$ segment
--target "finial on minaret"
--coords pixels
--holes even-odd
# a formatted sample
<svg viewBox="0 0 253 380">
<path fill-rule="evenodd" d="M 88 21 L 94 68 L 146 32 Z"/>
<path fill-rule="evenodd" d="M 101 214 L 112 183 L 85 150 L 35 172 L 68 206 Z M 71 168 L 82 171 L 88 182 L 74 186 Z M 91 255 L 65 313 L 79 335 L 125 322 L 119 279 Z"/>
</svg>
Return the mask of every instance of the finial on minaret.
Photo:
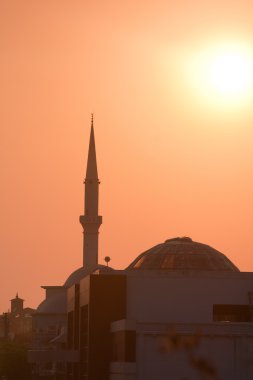
<svg viewBox="0 0 253 380">
<path fill-rule="evenodd" d="M 91 127 L 89 145 L 87 165 L 85 181 L 85 200 L 84 215 L 80 215 L 80 222 L 83 228 L 84 239 L 83 244 L 83 266 L 90 268 L 96 267 L 98 264 L 98 231 L 100 226 L 102 222 L 102 216 L 98 215 L 99 191 L 99 183 L 97 167 L 96 155 L 95 142 L 93 121 L 94 121 L 92 112 L 91 117 Z"/>
<path fill-rule="evenodd" d="M 93 126 L 94 121 L 93 116 L 93 112 L 91 115 L 91 124 L 90 137 L 88 154 L 87 167 L 86 172 L 86 176 L 85 181 L 90 180 L 99 181 L 98 178 L 97 164 L 96 155 L 95 141 L 94 132 L 94 124 Z"/>
</svg>

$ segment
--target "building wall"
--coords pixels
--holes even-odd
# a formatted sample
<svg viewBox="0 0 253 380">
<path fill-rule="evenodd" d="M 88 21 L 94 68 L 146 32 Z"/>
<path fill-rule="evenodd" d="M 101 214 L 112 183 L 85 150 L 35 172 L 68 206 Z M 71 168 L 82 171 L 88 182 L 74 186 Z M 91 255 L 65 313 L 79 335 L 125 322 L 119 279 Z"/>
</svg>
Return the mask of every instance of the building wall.
<svg viewBox="0 0 253 380">
<path fill-rule="evenodd" d="M 35 314 L 33 317 L 33 348 L 39 349 L 44 347 L 48 347 L 51 340 L 59 335 L 63 327 L 66 329 L 66 314 L 48 314 Z"/>
<path fill-rule="evenodd" d="M 29 352 L 28 359 L 33 368 L 33 379 L 43 379 L 52 378 L 56 375 L 58 379 L 63 379 L 65 375 L 65 366 L 66 356 L 64 352 L 67 332 L 67 305 L 66 288 L 59 286 L 42 286 L 46 291 L 46 298 L 38 307 L 33 316 L 33 333 L 32 346 Z M 70 359 L 72 361 L 72 355 Z"/>
<path fill-rule="evenodd" d="M 202 327 L 202 333 L 196 346 L 186 350 L 182 344 L 177 347 L 170 346 L 170 331 L 162 332 L 160 326 L 142 326 L 142 330 L 137 335 L 137 368 L 135 378 L 137 380 L 155 380 L 169 378 L 175 380 L 184 378 L 188 379 L 205 378 L 204 374 L 210 373 L 208 369 L 209 367 L 213 369 L 220 380 L 249 380 L 253 378 L 253 338 L 252 325 L 245 330 L 238 328 L 238 326 L 223 326 L 216 324 L 215 326 L 211 325 L 211 331 L 208 331 L 208 325 Z M 181 325 L 178 329 L 178 333 L 182 342 L 195 337 L 194 329 L 199 330 L 199 326 L 185 325 Z M 205 363 L 206 367 L 197 364 L 200 359 Z"/>
<path fill-rule="evenodd" d="M 160 272 L 116 271 L 112 274 L 100 274 L 88 276 L 68 291 L 68 331 L 69 349 L 76 350 L 79 354 L 79 363 L 69 363 L 68 380 L 162 380 L 168 378 L 175 380 L 185 378 L 198 378 L 198 360 L 200 359 L 217 371 L 220 380 L 249 380 L 253 374 L 249 362 L 253 352 L 253 323 L 248 320 L 244 322 L 214 322 L 213 305 L 231 305 L 235 308 L 251 309 L 249 293 L 252 294 L 253 273 L 197 272 L 193 273 L 175 272 Z M 171 348 L 168 343 L 175 334 L 180 345 Z M 252 315 L 248 311 L 247 319 Z M 191 341 L 198 343 L 191 346 Z"/>
<path fill-rule="evenodd" d="M 253 288 L 253 273 L 220 273 L 216 272 L 166 273 L 140 273 L 136 272 L 127 274 L 127 319 L 144 321 L 189 323 L 202 322 L 213 322 L 213 304 L 228 304 L 249 305 L 249 293 Z"/>
<path fill-rule="evenodd" d="M 125 276 L 119 275 L 91 275 L 81 280 L 80 285 L 74 285 L 68 291 L 68 350 L 78 350 L 80 355 L 80 360 L 78 364 L 73 363 L 69 363 L 67 379 L 75 380 L 79 379 L 100 380 L 109 380 L 109 370 L 112 352 L 112 342 L 110 328 L 111 323 L 116 320 L 124 318 L 126 314 L 126 280 Z"/>
<path fill-rule="evenodd" d="M 217 372 L 220 380 L 248 380 L 253 378 L 253 324 L 250 319 L 252 308 L 249 295 L 251 294 L 253 285 L 253 273 L 195 272 L 190 273 L 176 272 L 135 272 L 127 272 L 127 307 L 126 320 L 112 322 L 111 329 L 115 343 L 114 349 L 117 353 L 111 364 L 110 380 L 162 380 L 168 378 L 175 380 L 201 378 L 201 362 Z M 248 310 L 246 317 L 248 322 L 238 322 L 226 321 L 214 322 L 213 305 L 232 305 L 232 310 Z M 128 358 L 121 353 L 135 351 L 136 359 Z M 135 342 L 131 338 L 135 333 Z M 236 313 L 235 317 L 240 321 Z"/>
</svg>

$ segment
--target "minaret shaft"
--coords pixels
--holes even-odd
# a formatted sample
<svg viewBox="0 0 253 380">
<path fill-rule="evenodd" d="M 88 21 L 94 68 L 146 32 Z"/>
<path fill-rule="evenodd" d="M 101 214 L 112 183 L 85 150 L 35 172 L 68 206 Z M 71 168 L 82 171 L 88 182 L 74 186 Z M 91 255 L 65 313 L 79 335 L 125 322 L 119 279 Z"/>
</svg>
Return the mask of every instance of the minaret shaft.
<svg viewBox="0 0 253 380">
<path fill-rule="evenodd" d="M 85 215 L 96 216 L 98 215 L 98 211 L 99 191 L 99 183 L 88 179 L 86 179 L 85 182 L 85 197 L 84 201 L 85 207 Z"/>
<path fill-rule="evenodd" d="M 93 116 L 92 121 L 90 137 L 88 157 L 86 174 L 85 183 L 84 215 L 80 216 L 80 222 L 83 228 L 83 266 L 90 268 L 94 267 L 98 265 L 98 240 L 99 228 L 102 222 L 102 217 L 98 215 L 99 193 L 99 182 L 97 170 L 95 143 L 93 124 Z"/>
</svg>

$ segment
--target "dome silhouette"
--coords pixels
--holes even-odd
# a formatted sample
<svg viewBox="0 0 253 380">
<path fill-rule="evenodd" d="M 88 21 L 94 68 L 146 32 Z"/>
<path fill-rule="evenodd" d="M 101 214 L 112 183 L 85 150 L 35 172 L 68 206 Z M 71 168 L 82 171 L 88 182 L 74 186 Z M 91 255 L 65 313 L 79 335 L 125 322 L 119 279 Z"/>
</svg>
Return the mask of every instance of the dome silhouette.
<svg viewBox="0 0 253 380">
<path fill-rule="evenodd" d="M 224 271 L 239 272 L 239 270 L 225 255 L 208 245 L 193 241 L 190 237 L 178 237 L 176 238 L 168 239 L 163 243 L 155 246 L 139 255 L 126 269 L 129 270 L 170 270 L 215 271 Z"/>
<path fill-rule="evenodd" d="M 40 303 L 36 310 L 37 315 L 38 314 L 62 314 L 66 313 L 67 305 L 67 300 L 66 293 L 59 293 L 61 294 L 56 294 L 46 299 Z"/>
<path fill-rule="evenodd" d="M 113 271 L 113 268 L 110 267 L 106 265 L 99 264 L 92 268 L 81 267 L 76 270 L 70 274 L 68 278 L 66 280 L 63 286 L 67 288 L 75 284 L 80 282 L 80 280 L 84 278 L 86 276 L 96 271 L 97 270 L 109 272 L 107 271 Z"/>
</svg>

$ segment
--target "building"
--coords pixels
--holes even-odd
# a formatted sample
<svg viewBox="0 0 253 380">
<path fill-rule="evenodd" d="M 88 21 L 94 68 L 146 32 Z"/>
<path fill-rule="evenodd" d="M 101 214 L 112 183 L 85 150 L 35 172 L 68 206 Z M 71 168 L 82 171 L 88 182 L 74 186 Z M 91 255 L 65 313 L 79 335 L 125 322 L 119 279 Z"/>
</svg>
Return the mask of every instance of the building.
<svg viewBox="0 0 253 380">
<path fill-rule="evenodd" d="M 32 339 L 32 316 L 35 310 L 29 307 L 24 308 L 24 301 L 25 300 L 21 299 L 17 293 L 15 298 L 11 299 L 11 309 L 7 312 L 0 316 L 0 339 L 7 341 L 13 341 L 29 345 Z"/>
<path fill-rule="evenodd" d="M 179 379 L 216 378 L 223 380 L 248 380 L 253 378 L 253 273 L 243 273 L 224 255 L 208 245 L 193 241 L 189 237 L 171 238 L 141 254 L 124 270 L 115 270 L 98 264 L 98 231 L 103 219 L 98 212 L 99 183 L 97 169 L 93 124 L 92 120 L 88 159 L 85 183 L 85 210 L 79 221 L 84 229 L 83 266 L 69 276 L 64 285 L 59 287 L 46 287 L 46 298 L 38 308 L 34 316 L 35 345 L 30 357 L 35 366 L 35 378 L 54 378 L 72 380 L 144 380 Z"/>
<path fill-rule="evenodd" d="M 115 271 L 109 274 L 91 274 L 72 287 L 68 291 L 68 348 L 77 351 L 80 356 L 79 363 L 69 366 L 68 379 L 117 380 L 192 379 L 196 379 L 201 375 L 211 375 L 207 378 L 246 380 L 253 379 L 253 332 L 252 305 L 253 273 L 242 273 L 224 255 L 207 245 L 195 242 L 187 237 L 166 240 L 142 254 L 124 271 Z"/>
</svg>

